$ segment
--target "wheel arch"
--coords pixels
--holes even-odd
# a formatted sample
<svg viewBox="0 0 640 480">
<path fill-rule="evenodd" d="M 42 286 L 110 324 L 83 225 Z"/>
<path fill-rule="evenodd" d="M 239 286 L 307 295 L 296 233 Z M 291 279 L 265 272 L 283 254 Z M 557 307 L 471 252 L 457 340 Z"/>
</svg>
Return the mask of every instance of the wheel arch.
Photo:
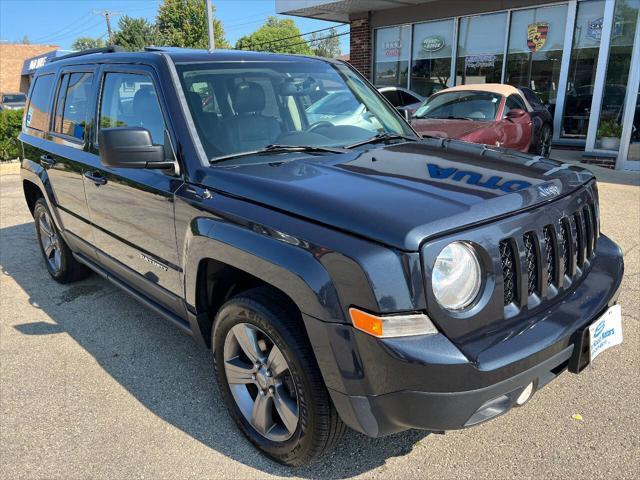
<svg viewBox="0 0 640 480">
<path fill-rule="evenodd" d="M 343 314 L 338 295 L 328 272 L 310 251 L 299 245 L 295 246 L 278 240 L 260 232 L 212 218 L 200 218 L 193 221 L 184 245 L 184 266 L 185 300 L 190 311 L 194 312 L 197 320 L 197 331 L 193 335 L 201 337 L 200 342 L 210 346 L 210 336 L 215 315 L 224 302 L 236 294 L 260 286 L 269 287 L 302 313 L 327 321 L 335 321 L 342 318 Z"/>
</svg>

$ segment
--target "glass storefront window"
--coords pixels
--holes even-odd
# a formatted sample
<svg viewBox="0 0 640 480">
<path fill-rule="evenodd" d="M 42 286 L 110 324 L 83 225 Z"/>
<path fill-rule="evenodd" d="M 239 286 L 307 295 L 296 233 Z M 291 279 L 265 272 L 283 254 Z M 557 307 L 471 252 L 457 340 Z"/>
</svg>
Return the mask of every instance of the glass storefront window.
<svg viewBox="0 0 640 480">
<path fill-rule="evenodd" d="M 623 116 L 623 109 L 630 70 L 634 38 L 640 4 L 640 0 L 617 0 L 615 8 L 604 88 L 595 148 L 613 151 L 618 151 L 620 145 L 618 136 L 613 135 L 620 130 Z"/>
<path fill-rule="evenodd" d="M 374 85 L 378 86 L 407 86 L 410 50 L 411 46 L 411 25 L 406 25 L 399 27 L 380 28 L 376 30 L 375 41 Z"/>
<path fill-rule="evenodd" d="M 418 24 L 414 26 L 411 73 L 411 83 L 410 88 L 421 95 L 427 97 L 436 92 L 452 85 L 451 72 L 451 63 L 454 26 L 454 20 L 447 20 Z"/>
<path fill-rule="evenodd" d="M 499 13 L 460 18 L 459 24 L 458 45 L 458 55 L 456 67 L 457 77 L 456 84 L 500 83 L 501 81 L 507 15 L 506 11 Z"/>
<path fill-rule="evenodd" d="M 567 81 L 567 88 L 560 137 L 565 138 L 586 139 L 594 87 L 603 20 L 605 0 L 592 0 L 578 3 L 571 56 Z"/>
<path fill-rule="evenodd" d="M 553 6 L 514 11 L 511 18 L 505 83 L 520 87 L 528 87 L 536 93 L 552 111 L 555 107 L 561 65 L 566 24 L 567 10 L 567 5 Z"/>
</svg>

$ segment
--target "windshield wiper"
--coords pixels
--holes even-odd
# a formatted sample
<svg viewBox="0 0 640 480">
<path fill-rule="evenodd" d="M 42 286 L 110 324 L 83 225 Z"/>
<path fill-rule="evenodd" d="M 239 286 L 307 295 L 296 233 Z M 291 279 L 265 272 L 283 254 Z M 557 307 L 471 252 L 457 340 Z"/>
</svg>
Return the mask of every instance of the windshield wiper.
<svg viewBox="0 0 640 480">
<path fill-rule="evenodd" d="M 212 163 L 245 156 L 292 152 L 319 153 L 344 153 L 344 149 L 316 146 L 294 145 L 289 145 L 271 144 L 263 148 L 255 150 L 235 153 L 215 157 L 209 160 Z"/>
<path fill-rule="evenodd" d="M 349 149 L 357 147 L 363 145 L 370 144 L 387 141 L 389 140 L 402 139 L 409 141 L 417 141 L 419 139 L 405 135 L 386 132 L 380 133 L 368 139 L 345 146 L 344 148 Z"/>
</svg>

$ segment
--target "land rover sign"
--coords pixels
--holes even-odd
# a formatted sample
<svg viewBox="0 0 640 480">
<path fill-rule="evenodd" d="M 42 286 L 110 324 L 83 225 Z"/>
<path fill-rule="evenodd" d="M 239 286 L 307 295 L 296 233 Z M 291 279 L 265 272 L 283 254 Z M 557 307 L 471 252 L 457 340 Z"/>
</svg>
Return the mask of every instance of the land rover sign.
<svg viewBox="0 0 640 480">
<path fill-rule="evenodd" d="M 422 42 L 422 50 L 429 52 L 435 52 L 441 50 L 445 46 L 445 42 L 443 38 L 437 35 L 433 35 L 425 38 Z"/>
</svg>

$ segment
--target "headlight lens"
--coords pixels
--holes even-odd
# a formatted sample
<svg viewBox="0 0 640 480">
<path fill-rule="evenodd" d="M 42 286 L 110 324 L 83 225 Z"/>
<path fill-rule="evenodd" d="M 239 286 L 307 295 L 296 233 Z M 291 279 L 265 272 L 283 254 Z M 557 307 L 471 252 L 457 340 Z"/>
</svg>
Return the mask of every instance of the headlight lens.
<svg viewBox="0 0 640 480">
<path fill-rule="evenodd" d="M 439 254 L 435 262 L 432 274 L 432 289 L 436 299 L 441 306 L 449 310 L 460 310 L 469 306 L 475 299 L 480 291 L 481 283 L 481 267 L 477 256 L 472 246 L 462 242 L 453 242 L 446 246 Z"/>
</svg>

